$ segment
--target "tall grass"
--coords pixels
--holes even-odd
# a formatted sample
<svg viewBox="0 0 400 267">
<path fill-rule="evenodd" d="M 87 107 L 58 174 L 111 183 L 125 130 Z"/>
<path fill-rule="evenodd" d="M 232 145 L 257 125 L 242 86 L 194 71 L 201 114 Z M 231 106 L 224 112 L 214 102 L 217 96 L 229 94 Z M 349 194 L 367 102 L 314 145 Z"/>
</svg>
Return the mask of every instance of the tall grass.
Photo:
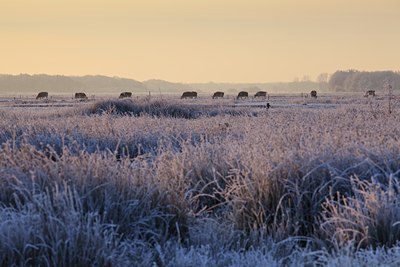
<svg viewBox="0 0 400 267">
<path fill-rule="evenodd" d="M 190 119 L 198 118 L 201 116 L 214 116 L 226 114 L 240 116 L 238 115 L 255 114 L 257 113 L 252 113 L 245 109 L 241 108 L 220 108 L 222 107 L 215 104 L 206 106 L 197 104 L 187 104 L 170 100 L 169 101 L 160 99 L 152 100 L 147 99 L 135 100 L 128 99 L 126 100 L 105 100 L 97 102 L 90 107 L 82 110 L 83 114 L 111 114 L 118 115 L 141 116 L 145 115 L 153 117 L 166 117 Z"/>
<path fill-rule="evenodd" d="M 196 118 L 171 116 L 169 112 L 126 117 L 126 112 L 116 112 L 110 107 L 99 113 L 102 102 L 89 109 L 63 112 L 44 112 L 12 110 L 0 114 L 0 204 L 0 264 L 5 265 L 31 265 L 84 266 L 88 265 L 121 266 L 129 264 L 148 266 L 206 266 L 303 265 L 315 262 L 323 265 L 365 262 L 368 254 L 372 262 L 399 263 L 398 243 L 400 236 L 400 218 L 398 184 L 400 166 L 399 115 L 394 109 L 391 115 L 377 109 L 375 117 L 368 114 L 368 105 L 358 104 L 336 109 L 307 109 L 303 108 L 256 110 L 257 116 L 251 116 L 252 112 L 230 115 L 222 109 L 210 117 L 206 106 Z"/>
</svg>

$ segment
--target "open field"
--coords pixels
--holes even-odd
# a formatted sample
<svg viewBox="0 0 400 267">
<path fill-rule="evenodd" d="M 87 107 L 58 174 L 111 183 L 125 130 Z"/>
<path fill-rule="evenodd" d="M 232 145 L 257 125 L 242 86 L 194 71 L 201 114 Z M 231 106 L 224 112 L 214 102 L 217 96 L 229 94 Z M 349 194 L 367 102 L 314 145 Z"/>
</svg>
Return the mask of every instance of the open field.
<svg viewBox="0 0 400 267">
<path fill-rule="evenodd" d="M 26 98 L 3 97 L 0 104 L 0 265 L 31 266 L 371 266 L 400 266 L 400 103 L 398 95 L 365 98 L 361 95 L 321 95 L 317 99 L 303 98 L 299 95 L 271 95 L 269 100 L 237 100 L 233 98 L 213 100 L 202 95 L 199 99 L 180 100 L 178 96 L 141 96 L 126 100 L 102 96 L 82 103 L 64 95 L 43 101 Z"/>
</svg>

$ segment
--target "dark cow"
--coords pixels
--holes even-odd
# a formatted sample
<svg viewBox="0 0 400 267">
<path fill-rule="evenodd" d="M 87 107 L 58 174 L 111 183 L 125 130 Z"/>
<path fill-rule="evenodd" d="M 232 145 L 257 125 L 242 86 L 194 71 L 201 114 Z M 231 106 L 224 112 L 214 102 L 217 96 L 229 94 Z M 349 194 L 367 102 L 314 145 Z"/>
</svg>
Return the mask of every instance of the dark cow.
<svg viewBox="0 0 400 267">
<path fill-rule="evenodd" d="M 128 98 L 132 97 L 132 93 L 130 92 L 122 92 L 119 97 L 120 99 L 123 98 Z"/>
<path fill-rule="evenodd" d="M 84 100 L 88 99 L 88 98 L 85 93 L 81 92 L 77 92 L 79 93 L 75 93 L 75 99 L 86 99 Z"/>
<path fill-rule="evenodd" d="M 37 99 L 42 99 L 46 98 L 47 100 L 48 96 L 48 92 L 39 92 L 36 98 Z"/>
<path fill-rule="evenodd" d="M 364 96 L 364 97 L 373 96 L 373 97 L 376 96 L 375 91 L 376 90 L 368 90 L 368 92 L 367 90 Z"/>
<path fill-rule="evenodd" d="M 184 92 L 181 97 L 181 99 L 193 98 L 197 98 L 197 92 L 193 91 L 192 92 L 186 91 L 188 92 Z"/>
<path fill-rule="evenodd" d="M 240 99 L 248 98 L 248 92 L 244 91 L 240 91 L 238 94 L 237 99 L 241 98 Z"/>
<path fill-rule="evenodd" d="M 223 98 L 224 96 L 224 92 L 222 92 L 218 91 L 214 93 L 212 98 L 214 99 L 219 98 Z"/>
<path fill-rule="evenodd" d="M 263 98 L 267 98 L 267 92 L 263 91 L 258 91 L 254 96 L 254 98 L 259 98 L 257 97 Z"/>
<path fill-rule="evenodd" d="M 310 93 L 310 96 L 314 98 L 317 98 L 317 92 L 314 90 L 313 89 Z"/>
</svg>

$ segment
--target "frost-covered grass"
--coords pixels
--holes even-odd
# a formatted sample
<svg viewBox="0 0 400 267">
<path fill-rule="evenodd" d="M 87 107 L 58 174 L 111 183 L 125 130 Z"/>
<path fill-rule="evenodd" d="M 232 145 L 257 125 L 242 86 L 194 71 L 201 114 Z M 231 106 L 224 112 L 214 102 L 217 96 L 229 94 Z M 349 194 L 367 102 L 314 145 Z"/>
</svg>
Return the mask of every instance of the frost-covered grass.
<svg viewBox="0 0 400 267">
<path fill-rule="evenodd" d="M 96 103 L 90 107 L 82 110 L 84 114 L 110 114 L 117 115 L 140 116 L 162 117 L 164 118 L 169 117 L 174 118 L 195 119 L 204 116 L 231 115 L 239 116 L 252 115 L 256 115 L 257 113 L 252 113 L 245 109 L 241 108 L 226 108 L 226 103 L 224 108 L 217 104 L 221 102 L 212 103 L 207 105 L 202 104 L 188 103 L 162 99 L 150 100 L 146 99 L 136 100 L 127 99 L 125 100 L 104 100 Z"/>
<path fill-rule="evenodd" d="M 105 101 L 80 108 L 58 111 L 7 110 L 0 114 L 0 265 L 33 266 L 130 266 L 299 266 L 303 265 L 344 266 L 395 266 L 400 264 L 400 183 L 400 112 L 396 109 L 389 115 L 382 104 L 373 106 L 361 101 L 335 108 L 324 109 L 300 107 L 290 108 L 255 109 L 231 113 L 232 107 L 186 106 L 164 100 L 158 107 L 160 112 L 152 113 L 154 103 L 137 103 L 122 101 Z M 175 116 L 178 109 L 197 116 Z M 144 108 L 136 114 L 132 108 Z"/>
</svg>

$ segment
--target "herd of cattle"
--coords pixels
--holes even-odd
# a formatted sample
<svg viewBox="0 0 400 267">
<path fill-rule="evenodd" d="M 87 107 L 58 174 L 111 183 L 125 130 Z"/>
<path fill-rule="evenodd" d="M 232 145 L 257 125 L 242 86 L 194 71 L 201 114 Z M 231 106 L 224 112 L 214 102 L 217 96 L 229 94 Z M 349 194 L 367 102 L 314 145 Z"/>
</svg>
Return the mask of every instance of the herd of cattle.
<svg viewBox="0 0 400 267">
<path fill-rule="evenodd" d="M 188 92 L 183 92 L 181 99 L 193 99 L 197 98 L 198 94 L 194 91 L 186 91 Z M 266 91 L 259 91 L 252 97 L 255 98 L 262 98 L 267 99 L 267 96 L 269 99 L 269 96 Z M 82 100 L 87 100 L 88 98 L 86 94 L 82 92 L 77 92 L 74 97 L 75 99 Z M 249 93 L 245 91 L 240 91 L 237 96 L 236 99 L 248 99 L 249 97 Z M 213 94 L 212 99 L 224 98 L 224 92 L 220 91 L 218 91 Z M 48 92 L 41 92 L 37 95 L 36 99 L 47 99 L 49 95 Z M 120 98 L 131 98 L 132 96 L 132 92 L 122 92 L 119 97 Z M 375 96 L 375 91 L 373 90 L 367 90 L 364 96 L 366 97 L 371 96 Z M 317 93 L 314 89 L 310 92 L 310 96 L 314 98 L 317 98 Z"/>
<path fill-rule="evenodd" d="M 83 100 L 87 100 L 88 98 L 86 94 L 82 92 L 76 92 L 74 96 L 75 99 Z M 48 92 L 39 92 L 36 98 L 37 99 L 47 99 L 49 95 Z M 119 97 L 120 98 L 125 98 L 132 97 L 132 92 L 122 92 Z"/>
<path fill-rule="evenodd" d="M 194 99 L 198 96 L 197 92 L 193 91 L 186 91 L 188 92 L 183 92 L 181 99 Z M 85 100 L 89 99 L 85 93 L 81 92 L 77 92 L 74 97 L 76 99 Z M 267 92 L 263 91 L 258 91 L 254 96 L 254 98 L 262 98 L 266 99 L 267 97 Z M 249 97 L 249 96 L 248 92 L 244 91 L 242 91 L 238 93 L 237 99 L 244 99 Z M 39 92 L 36 98 L 37 99 L 47 99 L 49 95 L 48 92 Z M 224 92 L 218 91 L 214 93 L 212 97 L 213 99 L 224 98 Z M 119 97 L 120 98 L 128 98 L 132 97 L 132 92 L 122 92 Z M 315 94 L 315 98 L 316 97 L 316 93 L 314 90 Z"/>
</svg>

